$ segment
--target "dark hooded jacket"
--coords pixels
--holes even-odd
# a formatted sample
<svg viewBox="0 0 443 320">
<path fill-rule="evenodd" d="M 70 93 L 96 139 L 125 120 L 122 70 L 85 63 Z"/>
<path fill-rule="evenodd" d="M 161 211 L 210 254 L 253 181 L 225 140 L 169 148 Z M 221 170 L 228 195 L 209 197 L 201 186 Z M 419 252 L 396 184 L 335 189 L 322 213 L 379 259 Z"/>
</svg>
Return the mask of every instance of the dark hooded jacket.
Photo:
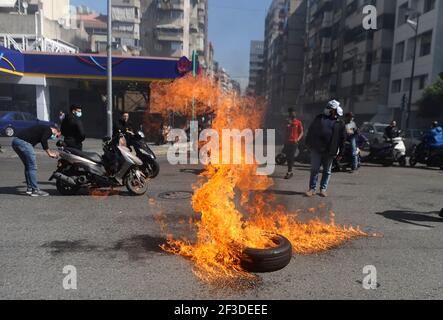
<svg viewBox="0 0 443 320">
<path fill-rule="evenodd" d="M 324 115 L 320 115 L 315 118 L 308 131 L 306 142 L 307 146 L 312 150 L 314 150 L 322 154 L 327 154 L 331 156 L 336 156 L 340 153 L 343 153 L 346 139 L 346 130 L 345 123 L 340 120 L 333 119 Z"/>
</svg>

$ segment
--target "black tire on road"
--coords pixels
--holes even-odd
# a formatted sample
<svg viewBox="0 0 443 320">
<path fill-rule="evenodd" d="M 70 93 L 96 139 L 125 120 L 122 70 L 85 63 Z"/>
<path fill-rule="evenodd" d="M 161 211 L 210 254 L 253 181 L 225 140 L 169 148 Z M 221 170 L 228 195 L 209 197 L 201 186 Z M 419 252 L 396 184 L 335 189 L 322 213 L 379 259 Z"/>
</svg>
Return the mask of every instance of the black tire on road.
<svg viewBox="0 0 443 320">
<path fill-rule="evenodd" d="M 160 167 L 159 163 L 155 160 L 150 160 L 148 166 L 147 170 L 149 174 L 148 175 L 149 178 L 152 179 L 156 178 L 159 175 L 160 171 Z"/>
<path fill-rule="evenodd" d="M 415 157 L 416 156 L 412 156 L 409 160 L 409 164 L 411 167 L 415 167 L 417 164 L 418 163 Z"/>
<path fill-rule="evenodd" d="M 245 271 L 260 273 L 274 272 L 285 268 L 290 263 L 292 256 L 292 246 L 289 240 L 282 236 L 278 235 L 272 238 L 273 241 L 277 246 L 273 248 L 265 249 L 260 249 L 246 248 L 243 252 L 241 259 L 241 266 Z"/>
<path fill-rule="evenodd" d="M 399 159 L 399 163 L 401 167 L 405 167 L 407 166 L 407 162 L 406 157 L 402 157 Z"/>
<path fill-rule="evenodd" d="M 278 156 L 277 154 L 276 160 L 276 164 L 281 166 L 285 165 L 287 160 L 285 155 L 283 154 L 279 154 Z"/>
<path fill-rule="evenodd" d="M 56 188 L 58 192 L 62 195 L 67 196 L 72 196 L 77 194 L 80 188 L 81 187 L 72 186 L 67 184 L 60 180 L 57 180 L 56 183 Z"/>
</svg>

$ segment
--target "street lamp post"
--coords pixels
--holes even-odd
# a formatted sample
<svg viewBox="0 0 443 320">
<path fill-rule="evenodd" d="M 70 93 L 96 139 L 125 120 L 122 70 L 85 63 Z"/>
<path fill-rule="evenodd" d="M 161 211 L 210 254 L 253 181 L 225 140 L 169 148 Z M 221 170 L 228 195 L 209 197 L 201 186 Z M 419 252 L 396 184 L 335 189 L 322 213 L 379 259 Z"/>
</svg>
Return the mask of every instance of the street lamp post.
<svg viewBox="0 0 443 320">
<path fill-rule="evenodd" d="M 419 24 L 420 15 L 416 12 L 414 12 L 416 15 L 416 21 L 411 20 L 407 18 L 407 23 L 413 28 L 415 32 L 414 39 L 414 45 L 412 61 L 412 66 L 410 82 L 409 89 L 409 94 L 407 112 L 406 125 L 406 129 L 410 129 L 411 112 L 412 108 L 412 102 L 413 88 L 415 73 L 416 58 L 418 38 Z"/>
<path fill-rule="evenodd" d="M 107 9 L 108 19 L 107 25 L 108 29 L 107 40 L 107 133 L 108 137 L 112 137 L 113 131 L 113 106 L 112 69 L 112 0 L 107 0 Z"/>
</svg>

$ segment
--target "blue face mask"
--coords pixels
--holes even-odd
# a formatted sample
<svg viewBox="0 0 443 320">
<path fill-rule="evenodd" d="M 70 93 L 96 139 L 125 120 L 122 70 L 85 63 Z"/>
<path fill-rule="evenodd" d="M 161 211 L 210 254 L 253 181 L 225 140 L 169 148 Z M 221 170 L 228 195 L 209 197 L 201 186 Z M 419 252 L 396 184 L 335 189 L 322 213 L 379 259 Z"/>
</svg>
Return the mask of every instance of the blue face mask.
<svg viewBox="0 0 443 320">
<path fill-rule="evenodd" d="M 53 135 L 49 138 L 52 140 L 57 140 L 57 136 L 55 134 L 51 134 Z"/>
<path fill-rule="evenodd" d="M 75 116 L 79 118 L 83 117 L 82 116 L 82 112 L 80 111 L 76 111 L 78 112 L 74 112 Z"/>
</svg>

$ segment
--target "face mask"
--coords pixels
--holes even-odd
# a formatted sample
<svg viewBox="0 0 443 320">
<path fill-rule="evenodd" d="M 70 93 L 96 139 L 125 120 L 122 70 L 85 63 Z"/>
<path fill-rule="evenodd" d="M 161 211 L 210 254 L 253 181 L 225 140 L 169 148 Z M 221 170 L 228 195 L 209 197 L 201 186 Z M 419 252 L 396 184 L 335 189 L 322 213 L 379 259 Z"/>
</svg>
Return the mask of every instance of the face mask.
<svg viewBox="0 0 443 320">
<path fill-rule="evenodd" d="M 75 116 L 79 118 L 83 117 L 82 116 L 82 112 L 80 111 L 76 111 L 78 112 L 74 112 Z"/>
<path fill-rule="evenodd" d="M 49 138 L 52 140 L 57 140 L 57 136 L 55 134 L 51 134 L 53 135 Z"/>
</svg>

